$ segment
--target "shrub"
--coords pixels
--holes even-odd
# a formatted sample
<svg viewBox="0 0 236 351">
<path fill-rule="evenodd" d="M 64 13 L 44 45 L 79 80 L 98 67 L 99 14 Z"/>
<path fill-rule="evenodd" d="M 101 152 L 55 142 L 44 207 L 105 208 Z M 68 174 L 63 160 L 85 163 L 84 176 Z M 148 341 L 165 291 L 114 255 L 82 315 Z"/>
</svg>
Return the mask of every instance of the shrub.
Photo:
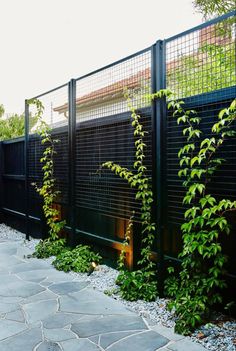
<svg viewBox="0 0 236 351">
<path fill-rule="evenodd" d="M 42 240 L 37 244 L 35 248 L 35 252 L 33 254 L 34 257 L 41 258 L 47 258 L 51 256 L 55 256 L 62 252 L 64 249 L 65 251 L 65 239 L 59 239 L 54 241 L 49 238 L 45 240 Z"/>
<path fill-rule="evenodd" d="M 71 250 L 67 250 L 63 251 L 57 255 L 56 259 L 52 262 L 56 269 L 61 270 L 65 272 L 71 271 L 85 273 L 90 271 L 92 262 L 95 262 L 96 264 L 100 263 L 102 258 L 101 257 L 98 253 L 93 252 L 89 246 L 85 245 L 78 245 L 77 247 Z"/>
</svg>

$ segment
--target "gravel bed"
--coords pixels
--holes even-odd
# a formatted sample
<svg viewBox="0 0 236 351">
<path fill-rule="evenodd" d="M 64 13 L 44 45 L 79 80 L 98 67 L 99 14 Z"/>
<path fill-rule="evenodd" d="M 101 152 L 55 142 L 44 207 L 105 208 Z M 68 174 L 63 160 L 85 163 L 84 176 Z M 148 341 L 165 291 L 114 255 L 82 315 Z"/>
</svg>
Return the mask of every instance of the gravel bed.
<svg viewBox="0 0 236 351">
<path fill-rule="evenodd" d="M 174 314 L 168 311 L 167 307 L 168 299 L 157 298 L 155 302 L 145 302 L 142 300 L 132 302 L 124 300 L 116 293 L 118 287 L 115 283 L 118 271 L 105 265 L 99 265 L 93 273 L 89 277 L 87 274 L 71 272 L 67 273 L 72 276 L 74 280 L 80 280 L 87 281 L 96 289 L 107 294 L 113 298 L 120 301 L 129 308 L 133 310 L 146 319 L 149 325 L 161 324 L 167 327 L 173 328 L 175 324 L 175 318 Z M 224 315 L 217 314 L 219 317 L 215 324 L 209 323 L 200 327 L 189 337 L 192 341 L 200 343 L 207 349 L 211 351 L 236 351 L 236 320 L 224 321 Z M 23 245 L 32 250 L 39 241 L 40 240 L 31 238 L 30 242 L 25 240 L 25 235 L 9 227 L 4 224 L 0 224 L 0 240 L 23 240 Z M 54 258 L 52 257 L 45 260 L 51 263 Z"/>
</svg>

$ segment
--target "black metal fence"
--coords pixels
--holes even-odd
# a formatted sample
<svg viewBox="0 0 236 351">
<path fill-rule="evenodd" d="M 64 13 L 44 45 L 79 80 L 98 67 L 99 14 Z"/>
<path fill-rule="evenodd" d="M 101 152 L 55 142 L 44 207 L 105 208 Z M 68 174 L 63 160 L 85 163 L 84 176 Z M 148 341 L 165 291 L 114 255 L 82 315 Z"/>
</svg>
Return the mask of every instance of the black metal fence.
<svg viewBox="0 0 236 351">
<path fill-rule="evenodd" d="M 62 217 L 66 219 L 70 241 L 74 244 L 78 240 L 88 240 L 112 251 L 120 250 L 128 220 L 135 209 L 135 232 L 138 231 L 140 206 L 135 199 L 135 193 L 125 182 L 106 170 L 98 171 L 104 161 L 113 161 L 125 167 L 131 167 L 134 159 L 134 140 L 131 118 L 124 94 L 125 89 L 135 96 L 134 103 L 140 114 L 146 132 L 147 155 L 145 160 L 153 186 L 154 200 L 153 214 L 159 228 L 154 253 L 160 266 L 169 261 L 178 261 L 177 257 L 181 247 L 181 233 L 179 229 L 183 218 L 184 209 L 182 203 L 184 190 L 178 177 L 178 162 L 177 153 L 183 141 L 180 129 L 170 117 L 163 101 L 151 103 L 144 94 L 164 88 L 168 88 L 185 101 L 187 108 L 194 108 L 202 118 L 202 125 L 206 136 L 210 133 L 210 129 L 221 109 L 228 105 L 236 95 L 235 49 L 235 13 L 231 13 L 165 40 L 158 41 L 151 47 L 77 79 L 72 79 L 69 83 L 37 97 L 45 107 L 44 119 L 52 128 L 52 132 L 60 141 L 55 159 L 55 173 L 61 195 L 59 202 L 61 206 Z M 42 153 L 42 146 L 31 125 L 31 118 L 35 112 L 25 104 L 26 122 L 26 135 L 24 139 L 5 141 L 0 144 L 1 177 L 0 189 L 1 193 L 1 211 L 5 221 L 21 228 L 27 235 L 42 236 L 43 228 L 41 200 L 30 183 L 42 181 L 42 172 L 39 160 Z M 236 198 L 236 139 L 227 143 L 221 152 L 229 162 L 217 173 L 212 182 L 211 190 L 214 195 Z M 229 279 L 233 281 L 236 277 L 234 248 L 236 244 L 236 220 L 232 217 L 233 227 L 231 235 L 225 238 L 223 243 L 225 252 L 230 258 L 228 263 Z M 135 263 L 139 239 L 136 233 L 128 248 L 130 265 Z"/>
</svg>

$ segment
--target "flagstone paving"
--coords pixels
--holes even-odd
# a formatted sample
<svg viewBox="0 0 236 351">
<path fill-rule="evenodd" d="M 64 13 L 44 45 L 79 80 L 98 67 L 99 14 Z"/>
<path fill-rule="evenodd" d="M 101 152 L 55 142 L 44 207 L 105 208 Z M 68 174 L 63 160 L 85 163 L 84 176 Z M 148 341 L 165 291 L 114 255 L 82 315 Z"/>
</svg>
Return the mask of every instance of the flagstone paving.
<svg viewBox="0 0 236 351">
<path fill-rule="evenodd" d="M 77 280 L 70 275 L 56 270 L 46 261 L 26 258 L 30 251 L 23 246 L 21 241 L 0 241 L 0 351 L 124 351 L 159 351 L 205 351 L 203 347 L 179 335 L 174 334 L 172 330 L 159 325 L 157 326 L 150 325 L 142 318 L 119 302 L 95 290 L 85 282 Z"/>
</svg>

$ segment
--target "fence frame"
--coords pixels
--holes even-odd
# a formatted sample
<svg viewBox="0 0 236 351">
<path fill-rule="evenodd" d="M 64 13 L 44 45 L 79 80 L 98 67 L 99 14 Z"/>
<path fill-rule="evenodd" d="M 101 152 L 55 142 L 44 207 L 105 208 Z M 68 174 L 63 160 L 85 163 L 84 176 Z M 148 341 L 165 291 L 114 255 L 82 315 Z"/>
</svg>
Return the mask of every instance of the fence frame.
<svg viewBox="0 0 236 351">
<path fill-rule="evenodd" d="M 180 37 L 202 29 L 236 15 L 236 10 L 229 13 L 214 19 L 171 37 L 164 40 L 159 40 L 151 46 L 103 67 L 81 76 L 76 79 L 72 79 L 67 83 L 34 97 L 34 99 L 40 98 L 61 88 L 68 86 L 68 102 L 69 108 L 68 131 L 68 186 L 69 196 L 68 207 L 70 211 L 68 226 L 66 228 L 69 232 L 69 241 L 71 245 L 75 245 L 77 233 L 111 247 L 114 243 L 118 249 L 122 249 L 122 244 L 113 240 L 90 233 L 84 232 L 76 228 L 76 196 L 75 183 L 76 173 L 75 174 L 76 159 L 76 82 L 129 59 L 151 50 L 151 91 L 154 92 L 166 88 L 166 45 L 170 42 Z M 154 199 L 153 214 L 153 218 L 158 227 L 156 246 L 157 267 L 159 280 L 159 290 L 162 291 L 164 278 L 163 274 L 164 270 L 164 260 L 180 261 L 177 258 L 164 255 L 163 243 L 164 229 L 167 214 L 165 210 L 167 205 L 166 176 L 167 171 L 166 166 L 166 150 L 167 146 L 166 133 L 167 114 L 165 100 L 157 100 L 152 102 L 151 108 L 152 130 L 152 176 L 153 182 L 152 186 Z M 25 100 L 25 134 L 24 139 L 25 175 L 24 179 L 25 185 L 25 214 L 19 214 L 25 218 L 25 225 L 26 239 L 29 239 L 31 221 L 36 219 L 29 215 L 29 109 L 28 100 Z M 130 256 L 129 261 L 130 266 L 134 267 L 137 260 L 136 244 L 132 238 L 128 251 Z M 2 193 L 2 177 L 4 176 L 2 166 L 0 168 L 0 197 Z M 3 161 L 3 142 L 0 142 L 0 167 Z M 0 199 L 0 212 L 5 212 Z"/>
</svg>

